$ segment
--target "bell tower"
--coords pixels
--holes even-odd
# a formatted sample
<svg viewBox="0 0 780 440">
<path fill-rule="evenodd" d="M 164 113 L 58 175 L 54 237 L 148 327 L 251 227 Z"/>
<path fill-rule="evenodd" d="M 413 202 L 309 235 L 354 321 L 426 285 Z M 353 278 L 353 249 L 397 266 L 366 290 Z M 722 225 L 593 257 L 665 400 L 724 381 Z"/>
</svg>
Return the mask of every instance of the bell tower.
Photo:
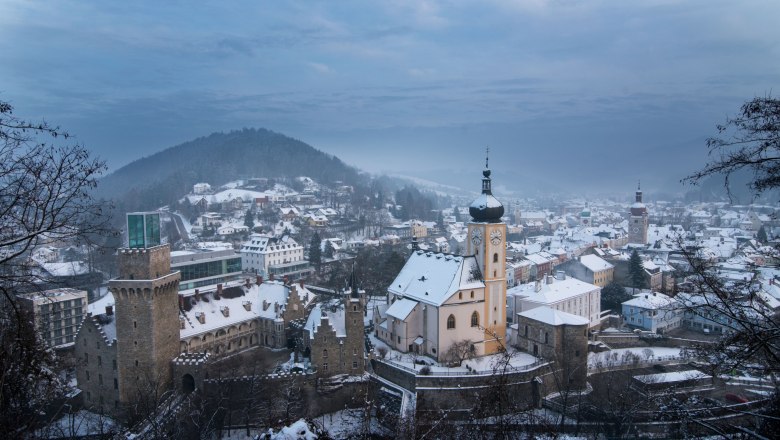
<svg viewBox="0 0 780 440">
<path fill-rule="evenodd" d="M 634 244 L 647 244 L 648 238 L 648 214 L 646 206 L 643 202 L 643 194 L 641 190 L 641 181 L 638 185 L 635 197 L 635 202 L 631 205 L 629 221 L 629 243 Z"/>
<path fill-rule="evenodd" d="M 482 192 L 470 205 L 469 210 L 472 220 L 468 225 L 467 255 L 471 255 L 475 257 L 482 275 L 485 286 L 485 307 L 481 317 L 482 325 L 485 329 L 485 355 L 497 352 L 506 341 L 506 224 L 501 221 L 504 211 L 504 206 L 492 195 L 491 174 L 486 156 L 485 170 L 483 171 Z"/>
<path fill-rule="evenodd" d="M 172 360 L 179 355 L 180 333 L 178 298 L 179 272 L 171 272 L 170 246 L 162 243 L 160 231 L 160 215 L 156 212 L 138 213 L 128 213 L 127 218 L 128 246 L 119 250 L 119 277 L 109 281 L 109 289 L 113 294 L 116 305 L 117 359 L 119 403 L 128 407 L 142 398 L 158 398 L 160 394 L 172 387 Z"/>
</svg>

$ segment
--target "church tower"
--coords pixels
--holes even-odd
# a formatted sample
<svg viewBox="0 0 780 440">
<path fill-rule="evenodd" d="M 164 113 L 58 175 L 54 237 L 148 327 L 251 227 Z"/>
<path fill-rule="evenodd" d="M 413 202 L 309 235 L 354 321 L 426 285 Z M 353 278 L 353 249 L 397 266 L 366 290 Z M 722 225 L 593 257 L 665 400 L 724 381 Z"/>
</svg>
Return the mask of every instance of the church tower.
<svg viewBox="0 0 780 440">
<path fill-rule="evenodd" d="M 476 259 L 485 284 L 485 307 L 482 316 L 482 325 L 485 329 L 485 354 L 491 354 L 497 352 L 506 341 L 506 224 L 501 221 L 504 211 L 503 205 L 492 195 L 490 171 L 486 157 L 486 166 L 483 172 L 482 187 L 482 192 L 478 198 L 473 201 L 469 208 L 469 212 L 472 218 L 468 225 L 467 255 L 473 255 Z"/>
<path fill-rule="evenodd" d="M 161 242 L 159 213 L 148 212 L 144 213 L 129 213 L 127 217 L 128 247 L 119 249 L 119 277 L 109 281 L 109 289 L 113 294 L 116 306 L 117 359 L 119 403 L 126 407 L 137 402 L 139 398 L 160 398 L 161 394 L 172 387 L 172 360 L 179 355 L 180 333 L 178 298 L 179 272 L 171 272 L 170 246 Z"/>
<path fill-rule="evenodd" d="M 647 244 L 648 238 L 648 214 L 647 209 L 642 200 L 643 194 L 641 190 L 641 185 L 638 184 L 635 200 L 630 209 L 629 228 L 629 238 L 628 242 L 631 244 Z"/>
</svg>

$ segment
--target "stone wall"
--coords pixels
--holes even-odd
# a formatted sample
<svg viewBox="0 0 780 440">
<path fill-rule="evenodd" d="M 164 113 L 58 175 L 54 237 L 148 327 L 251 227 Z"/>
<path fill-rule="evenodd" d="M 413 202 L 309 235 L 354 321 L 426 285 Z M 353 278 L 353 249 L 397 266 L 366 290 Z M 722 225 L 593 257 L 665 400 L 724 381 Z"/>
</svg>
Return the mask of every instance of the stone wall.
<svg viewBox="0 0 780 440">
<path fill-rule="evenodd" d="M 82 391 L 82 400 L 85 407 L 95 409 L 110 414 L 116 414 L 119 409 L 118 375 L 116 359 L 116 341 L 109 344 L 96 322 L 97 317 L 87 316 L 81 326 L 74 344 L 74 354 L 78 386 Z"/>
</svg>

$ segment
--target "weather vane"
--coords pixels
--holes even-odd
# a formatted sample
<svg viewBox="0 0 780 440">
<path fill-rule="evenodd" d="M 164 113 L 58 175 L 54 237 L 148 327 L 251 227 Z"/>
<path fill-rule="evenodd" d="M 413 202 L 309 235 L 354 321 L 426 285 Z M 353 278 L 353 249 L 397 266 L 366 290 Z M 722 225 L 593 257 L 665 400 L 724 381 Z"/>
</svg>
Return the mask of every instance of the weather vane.
<svg viewBox="0 0 780 440">
<path fill-rule="evenodd" d="M 489 168 L 488 164 L 489 150 L 489 146 L 486 146 L 486 168 Z"/>
</svg>

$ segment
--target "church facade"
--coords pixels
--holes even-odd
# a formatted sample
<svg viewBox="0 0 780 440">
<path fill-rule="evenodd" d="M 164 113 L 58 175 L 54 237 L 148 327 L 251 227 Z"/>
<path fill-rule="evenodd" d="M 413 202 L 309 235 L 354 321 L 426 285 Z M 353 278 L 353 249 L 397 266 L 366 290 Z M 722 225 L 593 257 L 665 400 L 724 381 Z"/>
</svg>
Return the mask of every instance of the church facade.
<svg viewBox="0 0 780 440">
<path fill-rule="evenodd" d="M 470 217 L 466 256 L 421 251 L 415 250 L 388 289 L 388 301 L 386 306 L 376 308 L 374 314 L 375 335 L 395 350 L 423 354 L 442 362 L 450 361 L 452 350 L 462 350 L 464 345 L 476 356 L 496 353 L 506 344 L 506 224 L 501 221 L 505 208 L 492 194 L 490 172 L 486 162 L 482 183 L 482 192 L 469 207 Z"/>
</svg>

